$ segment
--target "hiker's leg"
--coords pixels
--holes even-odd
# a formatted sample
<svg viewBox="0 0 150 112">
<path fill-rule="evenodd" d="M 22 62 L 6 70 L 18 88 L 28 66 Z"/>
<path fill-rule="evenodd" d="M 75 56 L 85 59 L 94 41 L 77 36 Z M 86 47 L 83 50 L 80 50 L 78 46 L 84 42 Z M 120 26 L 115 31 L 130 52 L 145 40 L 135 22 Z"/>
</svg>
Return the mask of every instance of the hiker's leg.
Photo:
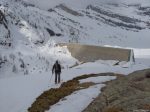
<svg viewBox="0 0 150 112">
<path fill-rule="evenodd" d="M 60 73 L 58 73 L 58 83 L 60 83 Z"/>
<path fill-rule="evenodd" d="M 55 83 L 57 83 L 57 73 L 55 71 Z"/>
</svg>

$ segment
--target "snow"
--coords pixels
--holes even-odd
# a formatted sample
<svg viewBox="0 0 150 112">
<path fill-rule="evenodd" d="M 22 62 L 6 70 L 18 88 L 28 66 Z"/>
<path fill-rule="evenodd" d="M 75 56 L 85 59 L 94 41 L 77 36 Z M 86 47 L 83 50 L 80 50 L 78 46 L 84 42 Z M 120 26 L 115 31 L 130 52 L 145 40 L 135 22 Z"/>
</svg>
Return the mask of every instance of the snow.
<svg viewBox="0 0 150 112">
<path fill-rule="evenodd" d="M 138 58 L 143 58 L 147 59 L 150 58 L 150 49 L 134 49 L 135 56 Z"/>
<path fill-rule="evenodd" d="M 38 93 L 42 93 L 45 89 L 46 91 L 45 85 L 48 85 L 48 82 L 49 78 L 47 74 L 47 76 L 42 74 L 43 75 L 38 75 L 38 78 L 37 75 L 27 76 L 14 77 L 6 79 L 1 79 L 0 82 L 0 89 L 1 87 L 0 96 L 1 99 L 0 104 L 0 111 L 5 112 L 16 112 L 20 111 L 21 112 L 25 112 L 25 109 L 27 109 L 35 98 L 36 98 L 35 96 L 41 95 Z"/>
<path fill-rule="evenodd" d="M 80 79 L 80 83 L 88 82 L 101 83 L 112 80 L 116 79 L 116 77 L 114 76 L 100 76 L 98 77 L 94 77 L 81 80 Z"/>
</svg>

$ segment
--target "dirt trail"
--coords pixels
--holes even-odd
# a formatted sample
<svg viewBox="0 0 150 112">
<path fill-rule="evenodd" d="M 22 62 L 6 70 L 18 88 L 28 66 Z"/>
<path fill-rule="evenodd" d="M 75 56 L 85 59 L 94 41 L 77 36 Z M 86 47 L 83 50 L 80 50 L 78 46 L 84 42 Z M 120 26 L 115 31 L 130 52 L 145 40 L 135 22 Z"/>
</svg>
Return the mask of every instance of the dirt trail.
<svg viewBox="0 0 150 112">
<path fill-rule="evenodd" d="M 146 69 L 146 70 L 137 71 L 132 73 L 127 76 L 124 76 L 120 77 L 117 79 L 109 82 L 106 87 L 104 87 L 101 94 L 82 112 L 150 112 L 150 69 Z M 149 78 L 144 75 L 149 74 Z"/>
</svg>

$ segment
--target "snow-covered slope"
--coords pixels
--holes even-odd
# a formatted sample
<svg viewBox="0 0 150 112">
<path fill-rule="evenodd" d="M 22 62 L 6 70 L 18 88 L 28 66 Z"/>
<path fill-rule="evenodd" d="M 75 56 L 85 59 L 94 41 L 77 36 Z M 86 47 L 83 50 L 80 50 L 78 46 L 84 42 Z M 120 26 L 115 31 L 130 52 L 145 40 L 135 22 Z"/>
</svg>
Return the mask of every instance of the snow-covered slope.
<svg viewBox="0 0 150 112">
<path fill-rule="evenodd" d="M 41 72 L 50 70 L 54 60 L 59 59 L 63 64 L 67 66 L 67 63 L 73 64 L 74 61 L 70 62 L 68 61 L 71 57 L 69 52 L 64 48 L 54 47 L 55 43 L 64 42 L 73 42 L 103 46 L 109 45 L 111 46 L 115 46 L 133 48 L 139 49 L 140 48 L 150 48 L 150 40 L 149 36 L 150 32 L 150 4 L 149 0 L 119 0 L 115 1 L 109 0 L 48 0 L 40 1 L 42 0 L 0 0 L 0 9 L 2 13 L 0 14 L 2 18 L 0 24 L 0 77 L 9 76 L 17 74 L 30 74 L 36 72 Z"/>
</svg>

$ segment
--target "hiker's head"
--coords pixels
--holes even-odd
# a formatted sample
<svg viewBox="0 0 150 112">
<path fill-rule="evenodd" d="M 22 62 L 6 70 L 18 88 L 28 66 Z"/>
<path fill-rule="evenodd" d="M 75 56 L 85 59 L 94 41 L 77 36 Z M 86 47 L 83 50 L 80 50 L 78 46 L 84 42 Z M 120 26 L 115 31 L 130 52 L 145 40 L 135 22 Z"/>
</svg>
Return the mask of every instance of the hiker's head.
<svg viewBox="0 0 150 112">
<path fill-rule="evenodd" d="M 56 60 L 57 65 L 58 64 L 58 60 Z"/>
</svg>

